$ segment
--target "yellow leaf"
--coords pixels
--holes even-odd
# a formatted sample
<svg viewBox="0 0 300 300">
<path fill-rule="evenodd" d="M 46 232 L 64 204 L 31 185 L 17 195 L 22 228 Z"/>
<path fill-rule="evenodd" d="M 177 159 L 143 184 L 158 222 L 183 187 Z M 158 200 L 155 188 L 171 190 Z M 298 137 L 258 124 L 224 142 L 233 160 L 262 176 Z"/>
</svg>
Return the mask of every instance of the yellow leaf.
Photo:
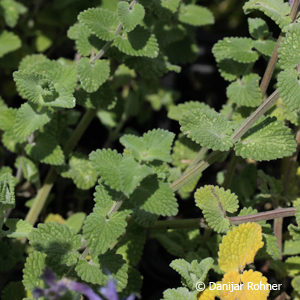
<svg viewBox="0 0 300 300">
<path fill-rule="evenodd" d="M 222 284 L 223 286 L 221 294 L 221 299 L 224 300 L 266 300 L 269 294 L 269 289 L 267 281 L 267 278 L 263 276 L 260 272 L 249 270 L 241 274 L 235 271 L 229 272 L 225 274 L 222 280 Z"/>
<path fill-rule="evenodd" d="M 56 222 L 60 224 L 64 224 L 65 222 L 64 218 L 60 215 L 58 214 L 54 214 L 50 213 L 50 215 L 49 213 L 44 222 L 45 223 L 47 223 Z"/>
<path fill-rule="evenodd" d="M 261 226 L 256 223 L 246 223 L 234 228 L 224 236 L 218 252 L 219 258 L 219 266 L 224 272 L 239 271 L 243 270 L 246 264 L 252 263 L 256 254 L 259 249 L 263 247 Z"/>
</svg>

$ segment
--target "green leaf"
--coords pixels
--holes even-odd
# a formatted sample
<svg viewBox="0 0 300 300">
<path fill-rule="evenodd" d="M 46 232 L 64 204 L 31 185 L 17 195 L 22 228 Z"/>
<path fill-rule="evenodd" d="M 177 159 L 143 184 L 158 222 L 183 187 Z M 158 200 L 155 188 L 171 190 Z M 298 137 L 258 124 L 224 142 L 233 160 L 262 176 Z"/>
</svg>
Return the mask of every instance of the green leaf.
<svg viewBox="0 0 300 300">
<path fill-rule="evenodd" d="M 0 176 L 0 215 L 8 209 L 13 208 L 14 208 L 15 204 L 15 186 L 16 184 L 15 179 L 12 175 L 10 169 L 1 169 Z M 0 220 L 0 224 L 2 222 L 1 218 Z"/>
<path fill-rule="evenodd" d="M 227 97 L 235 103 L 241 106 L 256 107 L 262 103 L 262 96 L 259 84 L 260 77 L 256 74 L 245 75 L 242 79 L 239 79 L 228 86 L 227 91 Z"/>
<path fill-rule="evenodd" d="M 17 110 L 18 109 L 10 108 L 3 106 L 4 107 L 0 107 L 0 113 L 1 117 L 0 122 L 0 130 L 6 131 L 11 130 L 11 129 L 13 126 L 15 121 Z"/>
<path fill-rule="evenodd" d="M 161 1 L 161 5 L 164 9 L 165 8 L 169 10 L 173 13 L 177 12 L 180 2 L 180 0 L 161 0 L 160 3 Z"/>
<path fill-rule="evenodd" d="M 300 103 L 300 90 L 299 75 L 297 71 L 293 69 L 288 69 L 279 73 L 278 78 L 278 87 L 280 95 L 282 98 L 284 102 L 290 110 L 295 111 L 295 110 L 299 111 Z"/>
<path fill-rule="evenodd" d="M 273 235 L 275 234 L 266 234 L 264 233 L 263 235 L 265 240 L 266 251 L 274 260 L 278 260 L 281 258 L 281 254 L 280 247 L 279 249 L 277 238 Z"/>
<path fill-rule="evenodd" d="M 86 219 L 84 223 L 83 231 L 83 235 L 86 240 L 87 247 L 89 248 L 91 254 L 94 256 L 105 253 L 121 235 L 125 232 L 127 224 L 126 219 L 128 216 L 128 211 L 122 211 L 114 212 L 109 216 L 105 216 L 108 212 L 103 209 L 103 207 L 96 206 L 93 212 Z"/>
<path fill-rule="evenodd" d="M 23 270 L 23 284 L 27 291 L 31 292 L 35 287 L 43 288 L 44 286 L 44 282 L 40 277 L 43 273 L 44 270 L 46 266 L 46 254 L 36 251 L 32 251 L 28 256 L 26 260 L 24 269 Z"/>
<path fill-rule="evenodd" d="M 149 161 L 158 160 L 163 161 L 170 162 L 171 160 L 170 152 L 174 137 L 174 134 L 168 131 L 161 129 L 156 129 L 146 132 L 142 137 L 138 137 L 134 135 L 123 135 L 120 140 L 121 144 L 128 149 L 133 156 L 140 161 Z"/>
<path fill-rule="evenodd" d="M 214 46 L 212 50 L 217 62 L 221 62 L 223 60 L 227 59 L 231 59 L 239 63 L 252 63 L 256 61 L 259 57 L 256 51 L 252 50 L 254 46 L 254 41 L 249 38 L 229 37 L 231 38 L 227 37 L 222 40 L 218 41 Z"/>
<path fill-rule="evenodd" d="M 129 32 L 133 30 L 137 25 L 141 23 L 144 18 L 145 14 L 145 12 L 144 8 L 141 4 L 137 3 L 134 4 L 132 8 L 131 8 L 129 3 L 128 3 L 124 1 L 118 3 L 118 15 L 121 22 L 126 31 Z"/>
<path fill-rule="evenodd" d="M 106 281 L 106 277 L 105 275 L 100 268 L 100 265 L 93 260 L 88 262 L 84 259 L 80 259 L 77 264 L 75 270 L 79 277 L 86 282 L 88 282 L 97 285 L 104 285 Z"/>
<path fill-rule="evenodd" d="M 238 207 L 238 200 L 236 195 L 230 192 L 230 190 L 225 190 L 217 186 L 210 185 L 206 185 L 196 191 L 195 196 L 196 205 L 203 211 L 203 214 L 209 226 L 217 232 L 220 233 L 229 231 L 230 223 L 226 216 L 226 212 L 233 213 L 237 211 Z"/>
<path fill-rule="evenodd" d="M 35 139 L 34 143 L 26 145 L 25 149 L 27 154 L 35 160 L 41 162 L 52 165 L 58 166 L 64 164 L 65 160 L 64 154 L 60 145 L 55 135 L 48 131 L 46 131 L 39 134 Z"/>
<path fill-rule="evenodd" d="M 5 223 L 5 224 L 8 228 L 8 229 L 5 233 L 6 237 L 11 238 L 17 238 L 15 239 L 24 238 L 28 238 L 28 236 L 32 230 L 33 228 L 33 226 L 31 224 L 24 220 L 20 219 L 16 219 L 10 218 Z"/>
<path fill-rule="evenodd" d="M 292 155 L 296 150 L 296 142 L 294 137 L 289 128 L 284 125 L 282 121 L 278 121 L 274 118 L 267 117 L 263 117 L 258 124 L 254 125 L 243 137 L 235 146 L 235 153 L 240 156 L 244 158 L 250 158 L 254 160 L 260 161 L 267 160 L 272 160 Z"/>
<path fill-rule="evenodd" d="M 296 216 L 295 214 L 296 220 L 298 225 L 300 226 L 300 198 L 298 198 L 293 202 L 293 206 L 296 207 Z"/>
<path fill-rule="evenodd" d="M 280 67 L 283 69 L 292 69 L 298 66 L 300 62 L 300 25 L 299 23 L 295 23 L 293 24 L 292 24 L 287 27 L 287 31 L 283 39 L 280 44 L 279 53 L 279 59 Z"/>
<path fill-rule="evenodd" d="M 116 14 L 110 10 L 99 8 L 91 8 L 84 11 L 79 14 L 78 19 L 81 23 L 85 26 L 94 34 L 101 39 L 106 41 L 110 41 L 114 40 L 115 36 L 115 32 L 119 23 L 118 18 Z"/>
<path fill-rule="evenodd" d="M 198 292 L 197 291 L 191 292 L 186 288 L 180 287 L 181 288 L 173 289 L 167 289 L 163 294 L 163 300 L 183 300 L 181 299 L 188 300 L 195 300 L 197 297 Z"/>
<path fill-rule="evenodd" d="M 117 191 L 122 191 L 127 197 L 131 194 L 144 178 L 151 174 L 152 170 L 148 166 L 141 165 L 137 162 L 131 157 L 122 156 L 115 151 L 108 149 L 110 150 L 99 150 L 95 151 L 90 154 L 90 159 L 95 169 L 98 173 L 109 186 Z"/>
<path fill-rule="evenodd" d="M 268 26 L 265 20 L 264 20 L 260 18 L 248 18 L 248 22 L 249 32 L 251 36 L 255 39 L 264 39 L 270 35 Z"/>
<path fill-rule="evenodd" d="M 67 167 L 63 167 L 63 171 L 59 174 L 63 177 L 72 179 L 77 187 L 84 190 L 89 189 L 95 185 L 97 179 L 97 175 L 91 163 L 88 159 L 83 157 L 83 156 L 78 154 L 74 154 L 70 159 Z"/>
<path fill-rule="evenodd" d="M 15 163 L 15 167 L 17 168 L 21 168 L 24 178 L 33 183 L 38 183 L 39 181 L 39 171 L 37 167 L 34 162 L 33 162 L 29 159 L 23 156 L 19 156 L 21 157 L 18 157 Z"/>
<path fill-rule="evenodd" d="M 214 17 L 212 13 L 207 8 L 197 5 L 191 4 L 187 5 L 181 4 L 179 11 L 178 19 L 183 23 L 194 26 L 198 26 L 209 25 L 214 23 Z"/>
<path fill-rule="evenodd" d="M 6 23 L 9 27 L 15 27 L 16 25 L 20 14 L 24 14 L 27 10 L 27 8 L 22 4 L 13 0 L 1 0 L 0 3 L 0 14 L 3 15 Z"/>
<path fill-rule="evenodd" d="M 194 290 L 198 281 L 204 282 L 206 278 L 208 271 L 212 268 L 214 261 L 211 257 L 206 258 L 200 261 L 194 260 L 190 263 L 183 259 L 177 259 L 172 261 L 170 265 L 170 267 L 174 269 L 175 271 L 181 275 L 183 285 L 187 287 L 191 290 Z"/>
<path fill-rule="evenodd" d="M 113 45 L 117 47 L 120 51 L 128 55 L 133 56 L 137 56 L 137 57 L 141 56 L 153 58 L 157 57 L 159 53 L 158 43 L 156 37 L 143 27 L 137 26 L 134 30 L 128 33 L 123 33 L 122 36 L 120 35 L 115 38 Z"/>
<path fill-rule="evenodd" d="M 90 93 L 97 91 L 102 84 L 109 79 L 110 71 L 109 61 L 107 60 L 97 60 L 92 66 L 88 58 L 81 58 L 79 62 L 78 63 L 77 68 L 80 80 L 82 85 L 84 89 L 85 90 Z"/>
<path fill-rule="evenodd" d="M 18 36 L 11 32 L 6 31 L 2 31 L 0 34 L 0 58 L 4 56 L 6 54 L 16 50 L 20 48 L 21 46 L 21 41 Z"/>
<path fill-rule="evenodd" d="M 75 233 L 78 233 L 82 227 L 84 221 L 86 217 L 86 214 L 82 212 L 78 212 L 80 213 L 75 213 L 70 216 L 67 220 L 65 224 Z"/>
<path fill-rule="evenodd" d="M 233 129 L 230 122 L 228 121 L 221 115 L 212 109 L 195 109 L 184 114 L 182 118 L 180 119 L 181 131 L 190 138 L 202 146 L 214 150 L 227 151 L 233 146 L 233 142 L 231 136 Z"/>
<path fill-rule="evenodd" d="M 76 262 L 80 254 L 76 251 L 81 247 L 81 237 L 77 235 L 70 229 L 66 225 L 53 222 L 54 223 L 39 224 L 38 227 L 31 231 L 29 237 L 29 241 L 32 246 L 37 250 L 46 254 L 55 264 L 71 266 L 76 263 Z"/>
<path fill-rule="evenodd" d="M 283 1 L 284 0 L 250 0 L 245 3 L 245 4 L 243 8 L 245 13 L 247 14 L 253 11 L 258 10 L 262 12 L 269 17 L 278 25 L 282 28 L 290 23 L 291 23 L 291 19 L 288 15 L 290 12 L 290 8 L 288 3 Z"/>
<path fill-rule="evenodd" d="M 137 188 L 128 201 L 135 207 L 139 207 L 140 209 L 153 214 L 165 216 L 173 216 L 177 214 L 178 210 L 178 205 L 176 199 L 172 190 L 167 183 L 160 181 L 154 176 L 151 176 L 145 179 L 144 179 L 139 188 Z"/>
<path fill-rule="evenodd" d="M 274 50 L 276 45 L 276 41 L 272 40 L 256 40 L 258 41 L 254 41 L 254 48 L 258 50 L 258 51 L 264 55 L 269 56 L 271 56 Z"/>
<path fill-rule="evenodd" d="M 206 104 L 202 102 L 196 101 L 189 101 L 182 103 L 175 106 L 171 106 L 168 113 L 168 117 L 171 119 L 178 121 L 187 113 L 194 110 L 195 109 L 210 109 L 210 107 Z"/>
<path fill-rule="evenodd" d="M 193 160 L 201 148 L 200 145 L 197 144 L 192 141 L 186 137 L 182 135 L 180 135 L 178 139 L 175 142 L 175 144 L 173 148 L 172 161 L 173 165 L 180 167 L 181 169 L 185 169 Z"/>
<path fill-rule="evenodd" d="M 23 285 L 21 281 L 11 281 L 2 289 L 1 294 L 1 298 L 2 300 L 21 299 L 26 299 L 25 296 L 25 291 Z"/>
</svg>

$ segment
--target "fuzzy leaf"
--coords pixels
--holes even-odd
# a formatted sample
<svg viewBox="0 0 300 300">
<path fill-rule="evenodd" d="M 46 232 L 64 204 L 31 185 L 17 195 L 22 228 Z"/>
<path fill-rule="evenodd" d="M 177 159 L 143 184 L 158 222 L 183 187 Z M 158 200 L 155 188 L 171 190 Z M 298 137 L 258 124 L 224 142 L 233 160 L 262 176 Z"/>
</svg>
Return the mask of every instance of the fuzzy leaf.
<svg viewBox="0 0 300 300">
<path fill-rule="evenodd" d="M 233 228 L 227 235 L 223 236 L 218 253 L 219 257 L 219 265 L 222 271 L 227 272 L 235 271 L 238 272 L 244 269 L 245 265 L 252 263 L 256 254 L 259 249 L 263 247 L 262 236 L 262 231 L 261 226 L 255 223 L 246 223 Z"/>
<path fill-rule="evenodd" d="M 42 279 L 40 277 L 43 273 L 44 270 L 46 266 L 46 254 L 36 251 L 32 251 L 28 256 L 25 263 L 25 266 L 23 270 L 23 284 L 26 289 L 27 290 L 31 292 L 35 287 L 43 288 L 44 287 L 44 283 Z"/>
<path fill-rule="evenodd" d="M 248 18 L 248 22 L 249 32 L 251 36 L 255 39 L 264 39 L 270 35 L 268 26 L 265 20 L 264 20 L 260 18 Z"/>
<path fill-rule="evenodd" d="M 183 259 L 177 259 L 172 261 L 170 265 L 170 267 L 174 269 L 175 271 L 181 275 L 183 285 L 188 287 L 192 291 L 195 287 L 197 282 L 200 281 L 204 282 L 206 278 L 208 271 L 212 268 L 214 261 L 211 257 L 208 257 L 208 258 L 201 260 L 200 264 L 197 260 L 194 260 L 190 263 Z"/>
<path fill-rule="evenodd" d="M 5 223 L 5 224 L 8 228 L 8 229 L 5 233 L 6 237 L 11 238 L 17 238 L 15 239 L 24 238 L 28 238 L 28 236 L 32 230 L 33 228 L 33 226 L 31 224 L 24 220 L 20 219 L 15 219 L 9 218 Z"/>
<path fill-rule="evenodd" d="M 272 160 L 292 155 L 296 150 L 296 142 L 294 137 L 289 128 L 284 125 L 282 121 L 278 121 L 274 118 L 267 117 L 263 117 L 258 124 L 254 125 L 243 137 L 235 146 L 235 153 L 240 156 L 244 158 L 250 158 L 254 160 L 260 161 L 267 160 Z"/>
<path fill-rule="evenodd" d="M 250 74 L 250 71 L 252 68 L 253 63 L 239 63 L 232 59 L 224 59 L 218 62 L 217 63 L 218 69 L 221 75 L 225 80 L 230 81 L 236 80 L 242 76 Z"/>
<path fill-rule="evenodd" d="M 72 179 L 77 187 L 84 190 L 89 189 L 95 185 L 97 179 L 97 175 L 90 161 L 80 155 L 75 154 L 70 158 L 68 166 L 62 169 L 64 170 L 59 174 L 63 177 Z"/>
<path fill-rule="evenodd" d="M 171 106 L 168 113 L 168 117 L 171 119 L 178 121 L 187 113 L 196 109 L 200 109 L 207 110 L 211 109 L 208 105 L 202 102 L 194 101 L 189 101 L 182 103 L 175 106 Z"/>
<path fill-rule="evenodd" d="M 15 186 L 16 184 L 15 179 L 12 175 L 10 169 L 6 170 L 2 168 L 0 174 L 0 214 L 2 215 L 7 209 L 14 208 L 15 204 Z"/>
<path fill-rule="evenodd" d="M 91 283 L 97 285 L 104 285 L 105 283 L 105 276 L 100 268 L 99 264 L 95 263 L 94 260 L 90 262 L 89 262 L 84 259 L 80 259 L 77 264 L 75 270 L 79 277 L 86 282 Z"/>
<path fill-rule="evenodd" d="M 266 252 L 275 260 L 279 260 L 281 257 L 281 252 L 279 248 L 277 238 L 272 234 L 263 234 L 265 241 L 266 248 Z"/>
<path fill-rule="evenodd" d="M 194 26 L 198 26 L 209 25 L 214 23 L 214 17 L 212 13 L 207 8 L 197 5 L 191 4 L 187 5 L 181 4 L 179 11 L 178 19 L 183 23 Z"/>
<path fill-rule="evenodd" d="M 59 264 L 64 264 L 68 266 L 75 264 L 80 254 L 76 251 L 81 247 L 81 237 L 70 230 L 67 226 L 63 224 L 59 224 L 55 222 L 51 223 L 41 224 L 30 233 L 29 238 L 29 242 L 35 249 L 39 251 L 47 254 L 47 256 L 51 258 Z"/>
<path fill-rule="evenodd" d="M 217 186 L 207 185 L 196 191 L 195 196 L 196 205 L 203 211 L 203 214 L 209 226 L 217 232 L 224 232 L 228 231 L 230 227 L 230 223 L 226 216 L 226 212 L 233 213 L 237 211 L 238 207 L 238 200 L 236 195 L 230 192 L 230 190 L 225 190 Z"/>
<path fill-rule="evenodd" d="M 145 179 L 144 179 L 139 188 L 136 189 L 129 199 L 129 203 L 149 213 L 165 216 L 173 216 L 177 214 L 178 210 L 178 205 L 176 199 L 172 190 L 167 183 L 160 181 L 154 176 L 151 176 Z"/>
<path fill-rule="evenodd" d="M 21 156 L 19 157 L 18 157 L 15 164 L 16 168 L 20 167 L 24 176 L 24 178 L 28 180 L 30 182 L 35 183 L 39 182 L 39 171 L 36 165 L 29 159 L 25 157 Z"/>
<path fill-rule="evenodd" d="M 231 37 L 227 37 L 215 44 L 212 50 L 217 62 L 221 62 L 223 60 L 227 59 L 231 59 L 239 63 L 253 63 L 258 59 L 258 55 L 256 51 L 252 50 L 254 46 L 254 42 L 252 39 L 248 38 Z"/>
<path fill-rule="evenodd" d="M 65 224 L 75 233 L 78 233 L 82 227 L 84 221 L 86 217 L 86 214 L 81 212 L 77 213 L 75 213 L 70 216 L 67 220 Z"/>
<path fill-rule="evenodd" d="M 128 55 L 133 56 L 140 56 L 152 58 L 156 58 L 159 53 L 158 43 L 156 37 L 143 27 L 137 26 L 134 30 L 128 33 L 124 33 L 116 37 L 113 45 L 117 47 L 120 51 Z"/>
<path fill-rule="evenodd" d="M 156 129 L 146 132 L 142 137 L 138 137 L 133 135 L 123 135 L 121 139 L 120 138 L 120 143 L 129 150 L 134 157 L 139 160 L 148 161 L 159 160 L 169 162 L 171 161 L 170 151 L 174 137 L 174 134 L 165 130 L 159 129 Z"/>
<path fill-rule="evenodd" d="M 102 84 L 108 79 L 110 74 L 110 70 L 109 61 L 107 60 L 97 60 L 92 66 L 88 58 L 82 58 L 78 63 L 77 68 L 80 80 L 82 85 L 84 89 L 85 90 L 90 93 L 97 91 Z"/>
<path fill-rule="evenodd" d="M 62 165 L 65 161 L 64 154 L 60 145 L 59 144 L 57 139 L 53 133 L 47 131 L 39 134 L 36 138 L 33 144 L 26 145 L 25 149 L 27 154 L 35 160 L 48 164 L 57 166 Z"/>
<path fill-rule="evenodd" d="M 24 5 L 19 2 L 12 0 L 1 0 L 0 3 L 0 14 L 3 15 L 4 18 L 6 23 L 9 27 L 15 27 L 17 23 L 19 16 L 19 15 L 24 14 L 27 10 L 27 9 Z M 1 45 L 1 41 L 0 43 Z"/>
<path fill-rule="evenodd" d="M 124 157 L 115 151 L 108 149 L 110 150 L 99 150 L 95 151 L 90 154 L 90 159 L 94 168 L 103 179 L 109 186 L 117 191 L 122 191 L 127 197 L 131 194 L 140 183 L 143 179 L 152 173 L 152 171 L 149 167 L 141 165 L 137 162 L 131 157 Z"/>
<path fill-rule="evenodd" d="M 105 9 L 101 8 L 91 8 L 87 10 L 80 13 L 77 19 L 90 30 L 94 34 L 101 39 L 107 41 L 112 41 L 115 37 L 115 32 L 117 28 L 119 22 L 116 14 L 110 10 Z"/>
<path fill-rule="evenodd" d="M 17 110 L 18 109 L 10 108 L 3 106 L 4 107 L 0 107 L 0 113 L 1 117 L 0 122 L 0 130 L 7 131 L 11 129 L 15 121 Z"/>
<path fill-rule="evenodd" d="M 290 110 L 295 111 L 295 110 L 299 111 L 300 105 L 300 90 L 299 75 L 297 71 L 293 69 L 288 69 L 279 73 L 278 78 L 278 87 L 280 95 L 282 98 L 284 102 L 288 107 Z"/>
<path fill-rule="evenodd" d="M 145 14 L 145 12 L 144 8 L 141 4 L 137 3 L 131 8 L 130 9 L 130 4 L 124 1 L 118 3 L 118 15 L 121 22 L 127 32 L 129 32 L 133 30 L 137 25 L 141 23 L 144 18 Z"/>
<path fill-rule="evenodd" d="M 188 112 L 180 119 L 181 131 L 190 138 L 202 146 L 214 150 L 227 151 L 232 147 L 233 143 L 231 136 L 233 129 L 229 121 L 228 121 L 221 115 L 212 109 L 195 109 Z"/>
<path fill-rule="evenodd" d="M 161 5 L 162 7 L 167 9 L 171 11 L 173 13 L 175 13 L 178 9 L 180 2 L 180 0 L 161 0 Z"/>
<path fill-rule="evenodd" d="M 270 39 L 271 40 L 258 40 L 254 41 L 254 48 L 264 55 L 269 56 L 271 56 L 273 52 L 276 45 L 276 42 L 274 40 Z"/>
<path fill-rule="evenodd" d="M 4 55 L 8 53 L 16 50 L 21 47 L 21 41 L 18 36 L 11 32 L 5 31 L 4 31 L 0 33 L 0 58 L 4 56 Z"/>
<path fill-rule="evenodd" d="M 256 74 L 245 75 L 242 79 L 239 79 L 228 86 L 227 91 L 227 97 L 235 103 L 241 106 L 256 107 L 262 103 L 262 97 L 261 92 L 259 84 L 260 77 Z"/>
<path fill-rule="evenodd" d="M 163 294 L 163 300 L 183 300 L 181 299 L 190 300 L 195 300 L 197 297 L 197 291 L 191 292 L 186 288 L 180 287 L 181 288 L 173 289 L 167 289 Z"/>
<path fill-rule="evenodd" d="M 112 213 L 109 217 L 107 217 L 103 208 L 96 206 L 93 212 L 86 219 L 84 223 L 83 231 L 83 235 L 86 240 L 86 242 L 91 254 L 94 256 L 105 253 L 109 248 L 125 231 L 127 224 L 126 219 L 128 215 L 128 211 L 120 211 Z"/>
<path fill-rule="evenodd" d="M 280 67 L 283 69 L 292 69 L 299 65 L 300 61 L 300 25 L 298 22 L 287 27 L 287 32 L 285 36 L 280 44 L 279 53 L 279 59 Z"/>
<path fill-rule="evenodd" d="M 287 2 L 285 2 L 282 0 L 250 0 L 245 3 L 245 4 L 243 8 L 245 13 L 247 14 L 253 11 L 258 10 L 262 12 L 269 17 L 278 25 L 282 28 L 290 23 L 291 23 L 291 19 L 288 15 L 290 11 L 290 8 Z"/>
</svg>

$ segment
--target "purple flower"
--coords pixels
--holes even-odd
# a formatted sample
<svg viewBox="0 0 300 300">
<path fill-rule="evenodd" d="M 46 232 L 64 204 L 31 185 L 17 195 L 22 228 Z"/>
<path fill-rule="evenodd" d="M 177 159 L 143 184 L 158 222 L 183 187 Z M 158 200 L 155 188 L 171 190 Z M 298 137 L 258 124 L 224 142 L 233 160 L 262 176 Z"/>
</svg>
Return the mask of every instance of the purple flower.
<svg viewBox="0 0 300 300">
<path fill-rule="evenodd" d="M 64 296 L 68 290 L 72 290 L 86 296 L 90 300 L 104 300 L 94 292 L 88 285 L 70 280 L 66 278 L 60 279 L 62 280 L 57 281 L 54 273 L 50 269 L 46 269 L 41 277 L 45 282 L 49 288 L 44 289 L 38 288 L 34 288 L 33 293 L 34 298 L 37 299 L 41 297 L 44 297 L 49 300 L 57 300 Z"/>
<path fill-rule="evenodd" d="M 68 290 L 77 292 L 85 296 L 90 300 L 104 300 L 100 296 L 95 293 L 92 288 L 85 284 L 74 281 L 67 278 L 63 278 L 58 281 L 54 273 L 50 269 L 46 268 L 42 276 L 41 277 L 47 285 L 49 287 L 44 289 L 38 288 L 34 288 L 33 293 L 34 298 L 37 299 L 44 296 L 48 300 L 57 300 L 64 296 Z M 101 293 L 107 300 L 119 300 L 116 288 L 116 281 L 111 278 L 108 281 L 106 286 L 99 289 Z M 127 299 L 123 298 L 122 300 L 133 300 L 135 299 L 134 295 L 130 295 Z"/>
<path fill-rule="evenodd" d="M 292 7 L 294 0 L 289 0 L 290 7 L 291 5 Z"/>
</svg>

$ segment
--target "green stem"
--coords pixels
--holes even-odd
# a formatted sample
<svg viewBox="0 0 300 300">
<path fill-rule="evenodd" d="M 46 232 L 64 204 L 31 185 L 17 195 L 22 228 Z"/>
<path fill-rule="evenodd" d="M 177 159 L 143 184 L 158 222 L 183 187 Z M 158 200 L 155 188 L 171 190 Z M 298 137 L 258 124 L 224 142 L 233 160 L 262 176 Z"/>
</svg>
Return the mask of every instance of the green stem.
<svg viewBox="0 0 300 300">
<path fill-rule="evenodd" d="M 57 174 L 54 167 L 51 167 L 45 179 L 43 186 L 39 190 L 35 199 L 25 219 L 28 222 L 33 225 L 36 221 L 44 206 L 52 188 L 55 181 L 57 177 Z M 96 112 L 93 110 L 87 110 L 80 121 L 69 140 L 66 143 L 64 148 L 65 154 L 69 154 L 76 146 L 78 142 L 87 128 L 90 124 L 94 117 Z"/>
<path fill-rule="evenodd" d="M 296 212 L 296 208 L 292 207 L 290 208 L 280 208 L 273 210 L 268 211 L 244 216 L 230 217 L 228 219 L 232 225 L 238 225 L 243 223 L 252 222 L 256 222 L 276 219 L 279 218 L 295 216 Z M 203 227 L 203 218 L 194 218 L 192 219 L 186 219 L 164 220 L 158 221 L 149 229 L 171 229 L 196 228 Z"/>
</svg>

